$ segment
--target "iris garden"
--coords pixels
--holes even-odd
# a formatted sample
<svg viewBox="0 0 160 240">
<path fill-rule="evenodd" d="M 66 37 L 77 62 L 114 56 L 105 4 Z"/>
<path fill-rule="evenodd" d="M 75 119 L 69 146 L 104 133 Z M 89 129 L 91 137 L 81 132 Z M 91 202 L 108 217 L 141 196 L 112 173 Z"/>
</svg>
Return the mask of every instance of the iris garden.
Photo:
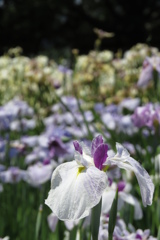
<svg viewBox="0 0 160 240">
<path fill-rule="evenodd" d="M 63 59 L 57 62 L 44 56 L 39 56 L 32 58 L 23 56 L 20 48 L 10 49 L 7 53 L 0 57 L 0 195 L 0 238 L 17 240 L 34 239 L 38 240 L 87 239 L 109 240 L 160 239 L 159 223 L 160 215 L 160 198 L 159 191 L 160 169 L 160 105 L 159 101 L 160 91 L 160 53 L 158 49 L 144 44 L 137 44 L 123 54 L 119 52 L 115 54 L 108 50 L 102 51 L 94 50 L 85 55 L 79 55 L 77 51 L 73 51 L 73 61 L 71 66 L 68 61 Z"/>
</svg>

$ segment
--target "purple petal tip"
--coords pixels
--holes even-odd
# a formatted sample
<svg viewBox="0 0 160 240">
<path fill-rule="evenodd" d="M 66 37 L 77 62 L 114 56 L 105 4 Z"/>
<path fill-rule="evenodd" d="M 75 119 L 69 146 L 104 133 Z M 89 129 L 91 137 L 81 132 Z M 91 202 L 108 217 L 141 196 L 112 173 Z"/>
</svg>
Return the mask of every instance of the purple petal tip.
<svg viewBox="0 0 160 240">
<path fill-rule="evenodd" d="M 76 151 L 78 151 L 82 156 L 82 148 L 79 143 L 78 141 L 73 141 L 73 144 Z"/>
<path fill-rule="evenodd" d="M 108 154 L 107 155 L 108 149 L 108 145 L 106 144 L 101 143 L 103 144 L 99 145 L 95 151 L 93 156 L 95 165 L 98 169 L 102 170 L 103 166 L 103 163 L 106 161 Z"/>
<path fill-rule="evenodd" d="M 92 156 L 94 156 L 94 154 L 96 150 L 99 146 L 100 145 L 104 142 L 103 141 L 102 135 L 99 135 L 93 139 L 91 149 Z"/>
</svg>

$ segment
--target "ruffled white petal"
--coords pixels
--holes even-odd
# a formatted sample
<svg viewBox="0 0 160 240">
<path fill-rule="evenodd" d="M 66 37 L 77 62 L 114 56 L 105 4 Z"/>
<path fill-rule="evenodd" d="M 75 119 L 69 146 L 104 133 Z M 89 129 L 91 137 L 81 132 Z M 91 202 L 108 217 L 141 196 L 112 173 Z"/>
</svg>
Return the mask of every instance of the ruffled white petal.
<svg viewBox="0 0 160 240">
<path fill-rule="evenodd" d="M 91 208 L 98 204 L 101 198 L 103 192 L 107 185 L 107 175 L 103 172 L 93 166 L 88 168 L 80 169 L 75 160 L 71 162 L 62 164 L 53 172 L 51 183 L 51 189 L 48 197 L 45 202 L 51 209 L 59 219 L 64 220 L 77 220 L 86 217 L 89 213 Z"/>
<path fill-rule="evenodd" d="M 127 160 L 129 164 L 133 167 L 133 170 L 137 178 L 140 188 L 143 204 L 145 206 L 150 205 L 152 204 L 152 200 L 154 191 L 154 185 L 149 175 L 145 169 L 135 160 L 133 158 L 129 157 Z"/>
<path fill-rule="evenodd" d="M 116 153 L 115 157 L 120 158 L 121 158 L 121 162 L 123 159 L 123 161 L 127 160 L 125 159 L 131 155 L 129 153 L 121 144 L 117 143 L 116 142 L 117 155 Z"/>
<path fill-rule="evenodd" d="M 107 165 L 116 165 L 120 168 L 127 170 L 130 170 L 134 172 L 137 178 L 140 188 L 143 204 L 144 206 L 151 205 L 154 191 L 154 185 L 148 173 L 147 172 L 137 161 L 130 157 L 128 152 L 121 144 L 117 143 L 116 145 L 117 149 L 117 154 L 113 157 L 108 158 L 106 162 Z"/>
</svg>

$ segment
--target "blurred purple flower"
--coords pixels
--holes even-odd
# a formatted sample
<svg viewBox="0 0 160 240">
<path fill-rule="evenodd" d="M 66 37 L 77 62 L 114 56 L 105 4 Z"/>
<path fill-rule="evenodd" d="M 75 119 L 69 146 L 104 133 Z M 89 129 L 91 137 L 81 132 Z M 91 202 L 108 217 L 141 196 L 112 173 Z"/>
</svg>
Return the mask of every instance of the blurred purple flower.
<svg viewBox="0 0 160 240">
<path fill-rule="evenodd" d="M 28 119 L 22 118 L 24 119 L 12 121 L 10 125 L 10 129 L 13 131 L 25 131 L 29 129 L 34 129 L 36 125 L 36 123 L 34 119 Z"/>
<path fill-rule="evenodd" d="M 26 172 L 26 174 L 25 181 L 29 183 L 31 185 L 35 187 L 37 187 L 42 184 L 48 181 L 51 177 L 53 169 L 58 165 L 54 162 L 56 161 L 53 161 L 49 164 L 45 165 L 42 163 L 37 163 L 31 166 L 29 166 Z"/>
<path fill-rule="evenodd" d="M 118 192 L 123 191 L 126 185 L 127 184 L 123 181 L 119 181 L 117 185 L 118 191 Z"/>
<path fill-rule="evenodd" d="M 61 99 L 62 101 L 70 110 L 72 112 L 78 111 L 78 106 L 77 99 L 75 97 L 71 96 L 63 96 Z M 61 105 L 61 108 L 66 111 L 63 105 Z"/>
<path fill-rule="evenodd" d="M 153 57 L 148 57 L 144 60 L 143 65 L 143 66 L 137 85 L 138 87 L 143 88 L 147 86 L 152 79 L 153 77 L 153 71 L 156 70 L 160 75 L 160 57 L 156 56 L 151 56 Z"/>
<path fill-rule="evenodd" d="M 25 163 L 28 164 L 33 163 L 35 161 L 42 161 L 48 157 L 48 150 L 46 148 L 40 147 L 35 147 L 31 153 L 27 155 L 26 155 L 25 159 Z"/>
<path fill-rule="evenodd" d="M 94 108 L 94 110 L 98 113 L 102 113 L 104 111 L 104 107 L 105 107 L 103 103 L 95 103 Z"/>
<path fill-rule="evenodd" d="M 21 138 L 21 142 L 26 145 L 30 147 L 33 147 L 37 145 L 38 141 L 38 136 L 24 136 Z"/>
<path fill-rule="evenodd" d="M 26 175 L 26 171 L 22 170 L 17 167 L 11 167 L 6 170 L 7 171 L 0 172 L 0 178 L 2 182 L 9 183 L 16 183 L 20 181 L 25 179 Z"/>
<path fill-rule="evenodd" d="M 138 98 L 130 99 L 132 98 L 126 98 L 119 104 L 119 108 L 122 113 L 122 109 L 126 108 L 127 109 L 131 111 L 132 111 L 137 107 L 138 107 L 140 103 L 140 99 Z"/>
<path fill-rule="evenodd" d="M 55 231 L 58 221 L 58 217 L 53 213 L 51 213 L 47 218 L 47 220 L 49 227 L 52 232 L 56 232 Z"/>
<path fill-rule="evenodd" d="M 151 104 L 146 104 L 145 106 L 137 107 L 134 112 L 134 113 L 131 118 L 133 123 L 134 123 L 135 126 L 140 127 L 147 126 L 151 128 L 153 125 L 153 119 L 152 117 L 154 112 L 153 107 L 153 105 Z"/>
<path fill-rule="evenodd" d="M 49 155 L 52 159 L 55 156 L 60 156 L 68 153 L 68 150 L 66 146 L 61 140 L 61 139 L 56 137 L 56 138 L 53 137 L 49 139 Z"/>
</svg>

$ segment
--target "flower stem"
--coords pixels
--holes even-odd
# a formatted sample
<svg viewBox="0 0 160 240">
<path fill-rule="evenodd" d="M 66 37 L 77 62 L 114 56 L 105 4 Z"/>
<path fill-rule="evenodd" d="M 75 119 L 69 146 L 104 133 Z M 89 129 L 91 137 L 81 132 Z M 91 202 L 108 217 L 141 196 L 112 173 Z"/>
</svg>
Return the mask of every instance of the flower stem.
<svg viewBox="0 0 160 240">
<path fill-rule="evenodd" d="M 111 211 L 110 209 L 109 224 L 108 228 L 109 238 L 107 239 L 112 240 L 113 238 L 113 234 L 116 222 L 117 215 L 117 211 L 118 197 L 118 189 L 117 189 L 115 198 L 112 204 Z"/>
<path fill-rule="evenodd" d="M 101 210 L 102 198 L 99 203 L 92 209 L 91 218 L 91 230 L 92 240 L 98 240 L 98 236 L 99 230 L 100 218 Z"/>
<path fill-rule="evenodd" d="M 39 239 L 39 236 L 41 224 L 42 216 L 43 207 L 44 206 L 40 205 L 37 217 L 36 223 L 35 238 L 37 240 Z"/>
</svg>

